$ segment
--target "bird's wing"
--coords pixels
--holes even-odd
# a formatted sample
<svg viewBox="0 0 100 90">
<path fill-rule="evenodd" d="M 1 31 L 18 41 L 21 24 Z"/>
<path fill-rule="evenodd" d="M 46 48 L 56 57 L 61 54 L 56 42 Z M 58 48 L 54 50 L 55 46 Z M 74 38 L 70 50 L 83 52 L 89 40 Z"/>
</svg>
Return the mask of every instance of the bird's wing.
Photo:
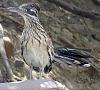
<svg viewBox="0 0 100 90">
<path fill-rule="evenodd" d="M 47 73 L 51 71 L 52 67 L 52 65 L 54 57 L 54 48 L 52 42 L 50 38 L 48 38 L 47 46 L 47 50 L 49 57 L 49 61 L 48 65 L 46 65 L 45 69 L 44 67 L 44 72 Z"/>
</svg>

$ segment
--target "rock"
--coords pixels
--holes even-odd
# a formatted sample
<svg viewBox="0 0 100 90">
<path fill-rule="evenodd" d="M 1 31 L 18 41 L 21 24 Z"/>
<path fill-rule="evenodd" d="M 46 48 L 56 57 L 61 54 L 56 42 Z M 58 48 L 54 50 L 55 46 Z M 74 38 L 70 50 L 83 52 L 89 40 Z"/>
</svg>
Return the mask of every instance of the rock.
<svg viewBox="0 0 100 90">
<path fill-rule="evenodd" d="M 19 68 L 24 66 L 24 62 L 22 61 L 16 60 L 14 64 L 15 67 L 19 67 Z"/>
<path fill-rule="evenodd" d="M 4 82 L 3 81 L 3 77 L 0 69 L 0 83 Z"/>
<path fill-rule="evenodd" d="M 100 41 L 100 33 L 96 33 L 91 35 L 93 39 L 98 40 L 96 41 Z"/>
<path fill-rule="evenodd" d="M 12 42 L 9 37 L 3 37 L 5 48 L 6 54 L 8 58 L 14 57 L 14 47 Z"/>
<path fill-rule="evenodd" d="M 61 33 L 63 34 L 61 35 L 62 37 L 66 36 L 66 39 L 71 40 L 73 39 L 73 35 L 68 29 L 64 28 L 63 28 Z"/>
</svg>

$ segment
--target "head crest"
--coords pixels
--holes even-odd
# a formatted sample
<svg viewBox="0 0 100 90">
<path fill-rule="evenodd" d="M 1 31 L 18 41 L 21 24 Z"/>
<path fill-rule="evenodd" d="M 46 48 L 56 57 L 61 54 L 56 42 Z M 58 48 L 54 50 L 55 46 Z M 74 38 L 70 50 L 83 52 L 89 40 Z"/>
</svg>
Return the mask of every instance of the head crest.
<svg viewBox="0 0 100 90">
<path fill-rule="evenodd" d="M 39 11 L 40 11 L 40 7 L 38 3 L 37 3 L 29 2 L 31 3 L 26 3 L 19 6 L 19 8 L 25 7 L 29 6 L 34 7 Z"/>
</svg>

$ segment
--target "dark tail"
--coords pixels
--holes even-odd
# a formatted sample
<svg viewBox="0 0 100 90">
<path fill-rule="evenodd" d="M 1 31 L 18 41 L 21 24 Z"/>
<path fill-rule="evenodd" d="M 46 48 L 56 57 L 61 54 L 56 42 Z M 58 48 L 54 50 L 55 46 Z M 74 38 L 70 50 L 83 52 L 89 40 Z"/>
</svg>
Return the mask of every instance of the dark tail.
<svg viewBox="0 0 100 90">
<path fill-rule="evenodd" d="M 93 57 L 92 55 L 91 57 L 90 51 L 92 50 L 88 49 L 77 49 L 63 48 L 57 48 L 55 49 L 54 50 L 54 62 L 59 63 L 70 65 L 75 65 L 88 67 L 91 66 L 95 68 L 96 70 L 100 71 L 100 67 L 99 67 L 94 63 L 92 59 Z"/>
</svg>

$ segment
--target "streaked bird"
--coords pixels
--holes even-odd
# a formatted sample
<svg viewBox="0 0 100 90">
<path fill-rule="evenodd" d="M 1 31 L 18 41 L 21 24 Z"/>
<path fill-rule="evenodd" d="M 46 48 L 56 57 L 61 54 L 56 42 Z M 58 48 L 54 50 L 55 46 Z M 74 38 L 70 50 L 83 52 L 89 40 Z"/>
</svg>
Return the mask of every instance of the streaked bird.
<svg viewBox="0 0 100 90">
<path fill-rule="evenodd" d="M 21 38 L 21 53 L 25 62 L 30 66 L 30 79 L 32 79 L 32 71 L 33 67 L 39 67 L 39 71 L 40 73 L 39 78 L 42 78 L 44 72 L 44 68 L 51 65 L 53 63 L 51 63 L 53 59 L 53 47 L 52 42 L 48 35 L 41 24 L 38 18 L 38 13 L 40 10 L 39 5 L 36 3 L 27 3 L 25 4 L 20 5 L 22 6 L 16 7 L 12 7 L 8 8 L 9 11 L 18 13 L 18 14 L 22 16 L 25 22 L 24 30 L 23 30 Z"/>
<path fill-rule="evenodd" d="M 52 64 L 55 63 L 71 65 L 82 66 L 87 67 L 92 66 L 97 69 L 99 68 L 95 66 L 95 64 L 90 60 L 88 59 L 93 58 L 88 52 L 88 50 L 84 49 L 79 49 L 61 48 L 53 48 L 52 42 L 50 38 L 44 29 L 40 22 L 38 18 L 38 13 L 40 10 L 38 4 L 34 3 L 27 3 L 22 5 L 18 7 L 12 7 L 8 8 L 9 11 L 18 13 L 18 14 L 22 16 L 25 22 L 24 31 L 23 29 L 21 40 L 21 53 L 25 62 L 29 65 L 30 69 L 30 79 L 32 79 L 32 71 L 33 69 L 38 72 L 40 72 L 39 78 L 41 78 L 43 75 L 43 73 L 47 73 L 51 71 L 52 69 Z"/>
</svg>

